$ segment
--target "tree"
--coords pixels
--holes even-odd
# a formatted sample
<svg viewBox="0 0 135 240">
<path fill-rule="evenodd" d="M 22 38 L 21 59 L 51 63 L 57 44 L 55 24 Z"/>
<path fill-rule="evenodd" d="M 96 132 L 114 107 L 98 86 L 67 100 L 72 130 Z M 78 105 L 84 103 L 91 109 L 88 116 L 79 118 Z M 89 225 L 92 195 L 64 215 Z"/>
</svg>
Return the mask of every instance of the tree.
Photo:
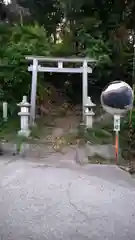
<svg viewBox="0 0 135 240">
<path fill-rule="evenodd" d="M 28 94 L 30 89 L 31 81 L 31 74 L 27 70 L 27 63 L 24 56 L 29 55 L 50 55 L 50 49 L 51 49 L 50 45 L 51 41 L 47 37 L 45 29 L 37 24 L 33 26 L 9 26 L 6 29 L 5 24 L 0 26 L 0 33 L 3 28 L 3 37 L 5 34 L 5 42 L 4 38 L 0 38 L 3 48 L 0 49 L 0 60 L 1 64 L 0 69 L 1 67 L 0 75 L 1 83 L 0 81 L 1 87 L 1 94 L 0 96 L 1 100 L 7 100 L 11 102 L 15 101 L 15 102 L 20 100 L 24 94 Z"/>
<path fill-rule="evenodd" d="M 45 27 L 49 35 L 54 34 L 55 37 L 56 32 L 56 28 L 61 21 L 61 20 L 63 17 L 63 15 L 61 11 L 60 5 L 58 0 L 45 0 L 47 1 L 41 0 L 28 0 L 30 1 L 24 0 L 17 0 L 17 3 L 21 6 L 25 8 L 29 9 L 31 23 L 37 22 Z"/>
<path fill-rule="evenodd" d="M 5 4 L 4 4 L 3 0 L 0 0 L 0 22 L 5 21 L 6 17 L 7 17 Z"/>
</svg>

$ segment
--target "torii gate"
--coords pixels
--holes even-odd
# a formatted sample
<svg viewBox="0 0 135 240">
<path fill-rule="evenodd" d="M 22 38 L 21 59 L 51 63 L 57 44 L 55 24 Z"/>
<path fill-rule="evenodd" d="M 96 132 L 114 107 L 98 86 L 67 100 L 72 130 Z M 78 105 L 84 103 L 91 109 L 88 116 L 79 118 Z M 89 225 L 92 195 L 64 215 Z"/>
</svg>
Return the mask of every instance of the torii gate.
<svg viewBox="0 0 135 240">
<path fill-rule="evenodd" d="M 84 119 L 84 108 L 88 98 L 88 73 L 92 73 L 92 68 L 88 66 L 88 64 L 96 62 L 96 60 L 88 58 L 60 58 L 36 56 L 26 56 L 26 59 L 30 61 L 33 61 L 33 64 L 29 66 L 28 67 L 28 71 L 31 71 L 32 73 L 32 77 L 31 96 L 31 100 L 30 119 L 30 123 L 31 127 L 35 122 L 36 106 L 36 101 L 37 81 L 37 73 L 40 72 L 53 72 L 58 73 L 56 72 L 67 73 L 82 73 L 82 107 L 83 121 Z M 57 63 L 57 67 L 45 67 L 40 65 L 41 62 L 55 62 Z M 64 67 L 64 63 L 81 63 L 79 64 L 82 66 L 73 68 L 68 67 Z"/>
</svg>

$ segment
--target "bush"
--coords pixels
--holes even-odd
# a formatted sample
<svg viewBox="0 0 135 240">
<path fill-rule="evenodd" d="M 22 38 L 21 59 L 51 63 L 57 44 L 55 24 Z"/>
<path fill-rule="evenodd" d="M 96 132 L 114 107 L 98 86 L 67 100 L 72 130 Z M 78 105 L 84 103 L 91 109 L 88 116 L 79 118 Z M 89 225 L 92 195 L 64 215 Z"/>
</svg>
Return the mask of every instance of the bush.
<svg viewBox="0 0 135 240">
<path fill-rule="evenodd" d="M 17 25 L 9 27 L 6 24 L 4 35 L 5 41 L 2 41 L 4 39 L 0 39 L 2 43 L 3 43 L 2 48 L 0 52 L 1 69 L 0 73 L 1 85 L 0 96 L 0 100 L 6 100 L 10 102 L 14 102 L 22 100 L 22 95 L 28 94 L 30 89 L 31 83 L 31 74 L 27 70 L 28 64 L 26 59 L 25 61 L 25 55 L 50 55 L 50 39 L 47 38 L 46 32 L 44 28 L 36 24 L 32 26 L 19 26 Z M 3 25 L 0 25 L 0 32 L 3 32 Z"/>
</svg>

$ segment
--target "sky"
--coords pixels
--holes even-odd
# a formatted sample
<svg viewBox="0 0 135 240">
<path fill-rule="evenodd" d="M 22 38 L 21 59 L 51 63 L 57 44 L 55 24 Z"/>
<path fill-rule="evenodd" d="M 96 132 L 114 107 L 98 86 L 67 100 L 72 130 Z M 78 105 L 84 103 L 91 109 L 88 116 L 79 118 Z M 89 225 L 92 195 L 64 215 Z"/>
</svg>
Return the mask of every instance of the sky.
<svg viewBox="0 0 135 240">
<path fill-rule="evenodd" d="M 11 2 L 11 0 L 4 0 L 5 4 L 7 4 Z"/>
</svg>

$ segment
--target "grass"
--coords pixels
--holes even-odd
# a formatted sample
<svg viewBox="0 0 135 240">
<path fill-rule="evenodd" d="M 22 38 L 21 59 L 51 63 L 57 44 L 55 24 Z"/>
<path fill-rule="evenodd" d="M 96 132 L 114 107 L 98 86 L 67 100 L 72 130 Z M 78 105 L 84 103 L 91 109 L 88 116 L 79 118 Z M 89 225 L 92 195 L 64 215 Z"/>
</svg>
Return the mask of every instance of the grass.
<svg viewBox="0 0 135 240">
<path fill-rule="evenodd" d="M 84 136 L 85 140 L 91 142 L 93 144 L 112 144 L 113 142 L 113 133 L 110 132 L 104 129 L 96 128 L 92 128 L 94 129 L 89 129 L 85 131 Z"/>
<path fill-rule="evenodd" d="M 12 118 L 10 119 L 6 122 L 2 122 L 1 120 L 0 129 L 0 138 L 1 140 L 10 141 L 14 141 L 16 139 L 17 133 L 19 129 L 19 119 L 17 118 Z"/>
<path fill-rule="evenodd" d="M 115 132 L 113 130 L 113 121 L 105 122 L 101 121 L 100 123 L 96 124 L 95 125 L 93 128 L 86 131 L 85 130 L 84 136 L 85 140 L 90 142 L 94 144 L 114 144 L 115 140 Z M 119 134 L 119 143 L 121 148 L 127 146 L 127 141 L 128 135 L 129 129 L 128 131 L 128 126 L 129 125 L 125 126 L 125 121 L 127 120 L 126 116 L 124 119 L 121 119 L 121 128 Z"/>
<path fill-rule="evenodd" d="M 19 131 L 20 127 L 20 119 L 16 117 L 16 118 L 7 119 L 9 120 L 6 122 L 2 122 L 1 120 L 0 129 L 0 139 L 7 141 L 12 141 L 17 138 L 18 138 L 17 133 Z M 54 125 L 52 119 L 45 118 L 43 119 L 37 120 L 37 124 L 31 129 L 31 138 L 34 139 L 40 139 L 41 136 L 45 134 L 46 133 L 42 130 L 45 129 L 51 129 Z"/>
</svg>

